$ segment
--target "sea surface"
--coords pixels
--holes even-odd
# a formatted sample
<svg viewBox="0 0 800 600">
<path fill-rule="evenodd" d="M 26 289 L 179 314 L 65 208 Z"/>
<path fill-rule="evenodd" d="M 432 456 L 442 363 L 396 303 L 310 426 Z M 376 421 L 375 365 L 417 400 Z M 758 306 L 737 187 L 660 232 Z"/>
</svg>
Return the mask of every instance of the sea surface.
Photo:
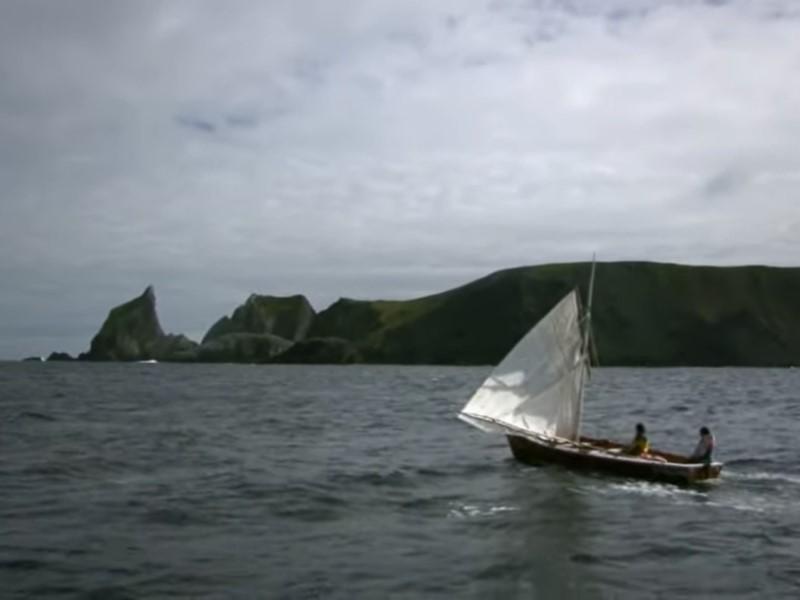
<svg viewBox="0 0 800 600">
<path fill-rule="evenodd" d="M 490 369 L 445 367 L 0 363 L 0 598 L 12 598 L 378 598 L 799 598 L 800 594 L 800 375 L 799 369 L 595 369 L 585 403 L 585 433 L 628 440 L 637 421 L 646 423 L 654 447 L 689 452 L 703 424 L 714 431 L 725 470 L 719 483 L 685 487 L 571 472 L 559 467 L 528 467 L 512 460 L 504 439 L 472 429 L 455 415 Z"/>
</svg>

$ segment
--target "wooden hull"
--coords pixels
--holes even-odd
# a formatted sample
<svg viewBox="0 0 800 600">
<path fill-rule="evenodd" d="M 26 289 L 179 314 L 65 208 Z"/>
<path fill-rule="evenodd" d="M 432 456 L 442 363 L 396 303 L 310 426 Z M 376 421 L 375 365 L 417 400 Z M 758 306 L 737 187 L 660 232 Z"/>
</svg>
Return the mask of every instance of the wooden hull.
<svg viewBox="0 0 800 600">
<path fill-rule="evenodd" d="M 718 478 L 723 465 L 719 463 L 710 464 L 692 463 L 685 457 L 653 450 L 648 458 L 621 454 L 622 446 L 606 440 L 597 440 L 589 438 L 581 438 L 581 443 L 577 444 L 560 440 L 546 440 L 518 435 L 508 434 L 507 438 L 514 457 L 521 462 L 537 465 L 551 463 L 560 464 L 570 468 L 609 473 L 621 476 L 645 480 L 684 484 Z"/>
</svg>

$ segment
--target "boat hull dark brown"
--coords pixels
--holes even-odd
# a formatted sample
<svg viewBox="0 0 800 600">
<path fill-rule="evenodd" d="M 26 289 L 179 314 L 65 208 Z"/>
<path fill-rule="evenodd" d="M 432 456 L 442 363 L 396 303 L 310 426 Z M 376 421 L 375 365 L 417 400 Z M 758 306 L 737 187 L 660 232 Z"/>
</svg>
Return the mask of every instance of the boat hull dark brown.
<svg viewBox="0 0 800 600">
<path fill-rule="evenodd" d="M 685 484 L 719 478 L 722 467 L 722 463 L 712 463 L 708 465 L 690 462 L 687 457 L 653 450 L 647 457 L 628 456 L 622 453 L 622 446 L 613 442 L 582 437 L 581 443 L 577 444 L 561 440 L 542 440 L 509 434 L 507 437 L 513 456 L 522 463 L 537 465 L 553 463 L 576 469 L 609 473 L 620 476 L 651 481 Z"/>
</svg>

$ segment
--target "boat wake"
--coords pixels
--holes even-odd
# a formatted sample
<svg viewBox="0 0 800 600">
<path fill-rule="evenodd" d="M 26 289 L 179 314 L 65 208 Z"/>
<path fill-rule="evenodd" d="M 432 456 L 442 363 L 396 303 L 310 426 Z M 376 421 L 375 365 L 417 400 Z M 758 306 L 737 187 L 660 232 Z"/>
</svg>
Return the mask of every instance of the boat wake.
<svg viewBox="0 0 800 600">
<path fill-rule="evenodd" d="M 737 481 L 748 482 L 785 483 L 800 486 L 800 475 L 796 475 L 770 472 L 760 472 L 748 473 L 729 471 L 725 474 L 726 479 L 731 479 Z"/>
<path fill-rule="evenodd" d="M 644 496 L 654 499 L 661 499 L 679 505 L 701 505 L 713 508 L 765 514 L 783 513 L 796 510 L 796 486 L 800 486 L 800 476 L 766 472 L 750 473 L 737 473 L 727 472 L 723 480 L 709 481 L 690 488 L 652 482 L 628 481 L 602 486 L 592 486 L 591 493 L 601 495 L 617 495 L 628 494 Z"/>
<path fill-rule="evenodd" d="M 699 500 L 704 500 L 708 498 L 708 493 L 705 489 L 698 489 L 681 487 L 669 484 L 665 484 L 642 481 L 627 481 L 619 483 L 612 483 L 604 489 L 606 494 L 615 494 L 620 493 L 641 495 L 659 498 L 682 500 L 681 499 L 696 501 Z M 594 491 L 601 494 L 605 493 L 600 487 Z"/>
</svg>

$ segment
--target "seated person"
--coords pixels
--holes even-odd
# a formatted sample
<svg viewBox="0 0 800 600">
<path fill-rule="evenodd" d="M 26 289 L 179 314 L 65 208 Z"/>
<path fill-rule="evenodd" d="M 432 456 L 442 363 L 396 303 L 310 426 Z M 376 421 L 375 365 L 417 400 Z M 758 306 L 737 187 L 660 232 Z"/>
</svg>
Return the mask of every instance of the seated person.
<svg viewBox="0 0 800 600">
<path fill-rule="evenodd" d="M 689 458 L 689 462 L 701 462 L 708 465 L 712 462 L 712 455 L 715 443 L 714 438 L 710 431 L 707 427 L 703 426 L 700 430 L 700 439 L 695 449 Z"/>
<path fill-rule="evenodd" d="M 646 436 L 646 431 L 644 426 L 642 423 L 638 423 L 635 428 L 635 435 L 633 440 L 630 445 L 626 447 L 623 451 L 626 454 L 634 456 L 640 456 L 647 455 L 649 451 L 649 442 Z"/>
</svg>

